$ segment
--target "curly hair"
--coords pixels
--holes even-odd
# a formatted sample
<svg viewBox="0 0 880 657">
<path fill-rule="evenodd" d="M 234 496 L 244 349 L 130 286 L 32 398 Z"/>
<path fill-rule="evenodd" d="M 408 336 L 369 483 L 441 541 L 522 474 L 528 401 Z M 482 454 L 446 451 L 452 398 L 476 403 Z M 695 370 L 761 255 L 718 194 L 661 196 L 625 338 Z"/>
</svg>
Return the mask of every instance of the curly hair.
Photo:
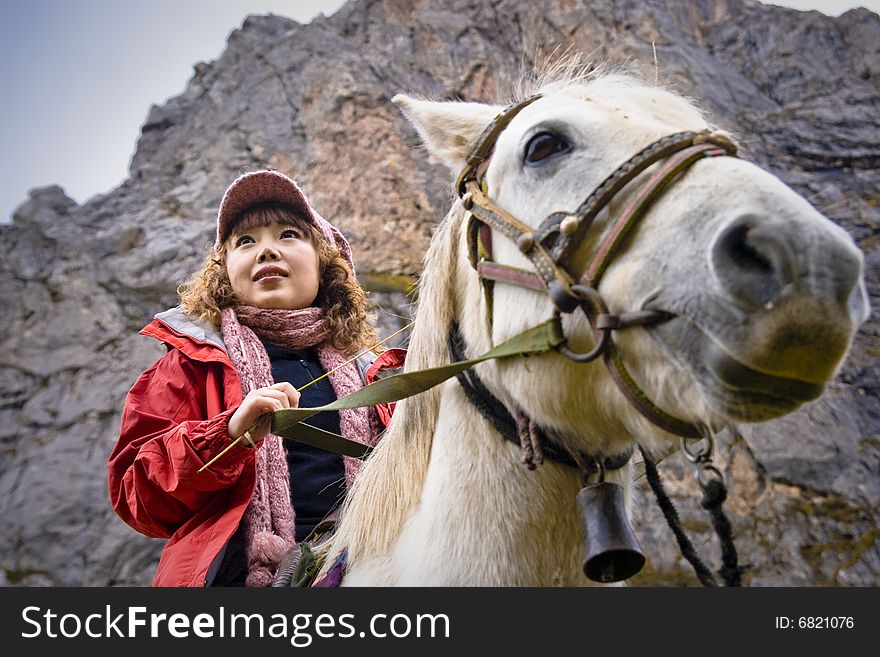
<svg viewBox="0 0 880 657">
<path fill-rule="evenodd" d="M 186 312 L 219 328 L 221 311 L 240 302 L 233 291 L 226 267 L 227 244 L 236 235 L 244 231 L 274 223 L 291 226 L 304 230 L 317 252 L 319 261 L 319 289 L 313 305 L 323 308 L 334 348 L 348 355 L 375 345 L 377 338 L 368 318 L 366 295 L 354 276 L 339 247 L 329 243 L 312 223 L 300 218 L 285 206 L 263 204 L 250 207 L 236 224 L 232 235 L 217 252 L 210 246 L 203 266 L 178 288 L 179 301 Z"/>
</svg>

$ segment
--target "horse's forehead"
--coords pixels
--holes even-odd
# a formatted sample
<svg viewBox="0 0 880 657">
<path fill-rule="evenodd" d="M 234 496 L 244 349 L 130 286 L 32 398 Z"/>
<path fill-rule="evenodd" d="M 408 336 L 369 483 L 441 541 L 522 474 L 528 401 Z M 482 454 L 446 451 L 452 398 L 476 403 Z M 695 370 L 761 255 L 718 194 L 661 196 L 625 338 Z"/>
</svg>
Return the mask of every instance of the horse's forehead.
<svg viewBox="0 0 880 657">
<path fill-rule="evenodd" d="M 600 81 L 589 84 L 582 84 L 553 90 L 543 94 L 541 98 L 518 116 L 513 125 L 525 130 L 537 123 L 555 120 L 585 125 L 602 123 L 605 128 L 612 127 L 626 128 L 626 124 L 640 123 L 677 126 L 681 129 L 701 129 L 705 124 L 698 109 L 686 100 L 671 93 L 637 84 L 611 83 L 604 84 Z"/>
<path fill-rule="evenodd" d="M 607 100 L 590 93 L 588 86 L 578 86 L 570 88 L 543 93 L 541 98 L 529 107 L 522 114 L 522 118 L 527 122 L 556 118 L 590 118 L 608 111 L 609 107 Z"/>
<path fill-rule="evenodd" d="M 659 90 L 645 85 L 629 82 L 597 80 L 593 82 L 548 89 L 542 93 L 543 101 L 548 101 L 547 105 L 572 105 L 591 106 L 602 109 L 611 109 L 619 107 L 644 107 L 651 104 L 655 104 L 667 94 L 660 93 Z M 539 100 L 538 105 L 546 104 Z"/>
</svg>

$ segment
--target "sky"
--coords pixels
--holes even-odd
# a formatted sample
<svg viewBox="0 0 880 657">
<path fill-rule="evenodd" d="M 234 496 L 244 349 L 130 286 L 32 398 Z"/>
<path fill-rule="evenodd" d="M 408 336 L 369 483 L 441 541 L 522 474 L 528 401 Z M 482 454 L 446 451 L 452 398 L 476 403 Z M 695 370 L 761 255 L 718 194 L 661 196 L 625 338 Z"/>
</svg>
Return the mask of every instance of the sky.
<svg viewBox="0 0 880 657">
<path fill-rule="evenodd" d="M 221 54 L 230 31 L 239 28 L 247 15 L 274 13 L 307 23 L 319 14 L 329 16 L 344 4 L 342 0 L 57 0 L 0 0 L 0 83 L 4 92 L 0 110 L 0 148 L 2 152 L 0 175 L 0 222 L 9 222 L 14 209 L 28 198 L 29 189 L 58 183 L 70 197 L 82 204 L 92 196 L 109 192 L 127 177 L 130 159 L 151 104 L 160 104 L 183 91 L 197 62 L 214 60 Z M 803 10 L 816 9 L 833 16 L 859 5 L 880 13 L 880 0 L 781 0 L 771 3 Z"/>
</svg>

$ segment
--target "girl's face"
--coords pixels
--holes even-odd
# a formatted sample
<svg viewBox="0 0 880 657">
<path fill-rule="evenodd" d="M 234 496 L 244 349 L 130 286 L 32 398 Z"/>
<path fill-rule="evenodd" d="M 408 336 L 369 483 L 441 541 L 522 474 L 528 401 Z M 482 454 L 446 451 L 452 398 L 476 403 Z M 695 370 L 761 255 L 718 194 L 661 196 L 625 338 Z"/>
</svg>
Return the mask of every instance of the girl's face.
<svg viewBox="0 0 880 657">
<path fill-rule="evenodd" d="M 268 225 L 234 232 L 227 240 L 226 267 L 232 289 L 241 303 L 261 308 L 286 309 L 301 309 L 312 305 L 317 295 L 320 280 L 318 255 L 307 234 L 303 229 L 291 225 L 274 222 Z"/>
</svg>

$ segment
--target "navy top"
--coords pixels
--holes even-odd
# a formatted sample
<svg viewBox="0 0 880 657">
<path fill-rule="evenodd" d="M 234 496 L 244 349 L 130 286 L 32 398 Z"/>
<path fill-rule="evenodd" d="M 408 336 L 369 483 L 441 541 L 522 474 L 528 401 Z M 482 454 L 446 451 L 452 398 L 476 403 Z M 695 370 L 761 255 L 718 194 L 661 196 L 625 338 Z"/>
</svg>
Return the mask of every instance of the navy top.
<svg viewBox="0 0 880 657">
<path fill-rule="evenodd" d="M 296 513 L 295 526 L 297 542 L 303 541 L 316 525 L 340 503 L 345 493 L 345 474 L 342 456 L 293 440 L 285 439 L 291 486 L 291 501 Z M 269 343 L 264 344 L 270 359 L 273 379 L 277 382 L 288 381 L 297 389 L 325 374 L 313 349 L 298 352 Z M 337 400 L 329 376 L 301 390 L 299 407 L 314 407 L 328 404 Z M 324 411 L 307 419 L 304 423 L 332 433 L 340 434 L 340 419 L 338 411 Z"/>
<path fill-rule="evenodd" d="M 291 482 L 291 502 L 295 511 L 295 537 L 297 542 L 303 541 L 319 522 L 342 501 L 346 490 L 343 456 L 292 440 L 284 439 Z M 299 352 L 263 341 L 270 360 L 272 375 L 275 382 L 288 381 L 297 389 L 325 373 L 313 349 Z M 225 553 L 210 586 L 244 586 L 246 574 L 246 552 L 243 527 L 241 524 L 226 546 Z M 301 391 L 299 407 L 314 407 L 332 403 L 337 397 L 328 376 Z M 340 434 L 340 420 L 338 411 L 323 411 L 307 419 L 306 423 L 327 431 Z"/>
</svg>

